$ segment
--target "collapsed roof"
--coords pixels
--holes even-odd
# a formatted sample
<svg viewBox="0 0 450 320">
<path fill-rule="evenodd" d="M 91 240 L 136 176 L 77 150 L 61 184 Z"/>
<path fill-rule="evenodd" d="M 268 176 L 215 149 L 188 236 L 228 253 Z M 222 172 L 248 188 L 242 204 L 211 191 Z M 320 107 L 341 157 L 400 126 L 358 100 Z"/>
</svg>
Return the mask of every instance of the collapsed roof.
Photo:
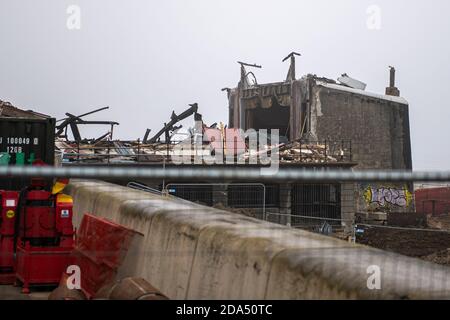
<svg viewBox="0 0 450 320">
<path fill-rule="evenodd" d="M 51 118 L 50 116 L 30 110 L 25 110 L 18 108 L 14 106 L 9 102 L 7 102 L 0 100 L 0 117 L 17 117 L 21 118 L 42 119 L 46 119 Z"/>
</svg>

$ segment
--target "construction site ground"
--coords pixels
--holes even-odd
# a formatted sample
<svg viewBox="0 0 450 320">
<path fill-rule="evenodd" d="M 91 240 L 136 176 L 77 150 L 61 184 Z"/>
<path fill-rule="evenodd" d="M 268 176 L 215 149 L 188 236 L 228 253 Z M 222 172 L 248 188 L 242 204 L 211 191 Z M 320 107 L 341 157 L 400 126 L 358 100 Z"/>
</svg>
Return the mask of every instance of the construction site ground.
<svg viewBox="0 0 450 320">
<path fill-rule="evenodd" d="M 450 266 L 450 216 L 447 215 L 432 217 L 428 215 L 426 229 L 437 230 L 435 231 L 407 230 L 379 227 L 364 227 L 364 233 L 357 235 L 357 243 L 363 244 L 384 250 L 422 259 L 428 261 L 443 265 Z M 417 228 L 417 226 L 405 226 L 405 228 Z M 449 232 L 435 232 L 439 230 Z"/>
<path fill-rule="evenodd" d="M 432 216 L 423 217 L 423 222 L 420 215 L 415 215 L 411 214 L 410 219 L 404 220 L 398 220 L 393 218 L 392 220 L 399 224 L 399 230 L 394 227 L 390 228 L 386 228 L 382 226 L 364 227 L 364 233 L 357 235 L 357 243 L 366 245 L 387 251 L 421 259 L 443 265 L 450 266 L 450 215 Z M 255 211 L 247 209 L 238 209 L 228 208 L 219 203 L 216 208 L 230 211 L 252 217 L 255 217 Z M 334 230 L 333 236 L 347 242 L 349 235 L 343 231 Z M 404 221 L 408 221 L 412 224 L 404 224 Z M 314 232 L 312 229 L 304 228 L 307 230 Z M 413 230 L 403 230 L 405 229 L 415 229 Z"/>
<path fill-rule="evenodd" d="M 0 300 L 47 300 L 50 293 L 53 288 L 44 287 L 38 288 L 33 288 L 30 294 L 23 294 L 21 291 L 21 287 L 16 287 L 12 285 L 0 285 Z"/>
</svg>

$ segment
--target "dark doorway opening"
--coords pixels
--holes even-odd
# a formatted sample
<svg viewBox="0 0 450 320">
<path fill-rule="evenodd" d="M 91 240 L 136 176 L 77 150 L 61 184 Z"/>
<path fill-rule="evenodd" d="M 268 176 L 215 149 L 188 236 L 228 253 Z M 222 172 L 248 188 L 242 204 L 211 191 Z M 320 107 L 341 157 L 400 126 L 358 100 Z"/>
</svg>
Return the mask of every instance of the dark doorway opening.
<svg viewBox="0 0 450 320">
<path fill-rule="evenodd" d="M 260 105 L 253 109 L 246 109 L 246 129 L 252 128 L 256 130 L 265 129 L 278 129 L 280 136 L 289 136 L 289 126 L 290 112 L 289 107 L 282 106 L 275 102 L 274 101 L 272 107 L 266 108 L 262 108 Z"/>
</svg>

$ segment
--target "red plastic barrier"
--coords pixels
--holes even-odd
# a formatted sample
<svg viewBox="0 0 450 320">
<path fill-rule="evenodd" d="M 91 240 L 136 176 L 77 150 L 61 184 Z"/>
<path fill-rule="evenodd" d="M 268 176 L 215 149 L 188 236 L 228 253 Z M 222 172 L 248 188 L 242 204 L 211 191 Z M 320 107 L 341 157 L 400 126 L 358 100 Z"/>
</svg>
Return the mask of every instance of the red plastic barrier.
<svg viewBox="0 0 450 320">
<path fill-rule="evenodd" d="M 90 214 L 85 214 L 77 233 L 76 247 L 74 252 L 76 264 L 80 267 L 81 273 L 81 286 L 84 293 L 90 298 L 104 285 L 109 282 L 114 280 L 118 268 L 122 263 L 130 246 L 134 236 L 138 232 L 103 218 L 96 217 Z"/>
</svg>

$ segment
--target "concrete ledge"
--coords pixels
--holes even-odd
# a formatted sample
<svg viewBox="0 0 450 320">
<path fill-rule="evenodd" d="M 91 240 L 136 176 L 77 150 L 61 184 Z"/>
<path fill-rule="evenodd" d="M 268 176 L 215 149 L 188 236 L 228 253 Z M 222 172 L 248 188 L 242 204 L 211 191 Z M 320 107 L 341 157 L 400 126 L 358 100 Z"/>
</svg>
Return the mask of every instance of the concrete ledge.
<svg viewBox="0 0 450 320">
<path fill-rule="evenodd" d="M 102 182 L 73 180 L 66 191 L 74 197 L 74 222 L 79 225 L 83 214 L 87 212 L 110 219 L 141 232 L 143 236 L 136 251 L 127 259 L 125 269 L 130 275 L 143 277 L 172 299 L 373 299 L 399 299 L 450 298 L 450 269 L 419 260 L 405 257 L 311 233 L 286 227 L 172 198 L 165 198 L 140 191 Z M 373 265 L 380 267 L 381 290 L 369 290 L 367 286 L 368 276 L 367 268 Z"/>
</svg>

